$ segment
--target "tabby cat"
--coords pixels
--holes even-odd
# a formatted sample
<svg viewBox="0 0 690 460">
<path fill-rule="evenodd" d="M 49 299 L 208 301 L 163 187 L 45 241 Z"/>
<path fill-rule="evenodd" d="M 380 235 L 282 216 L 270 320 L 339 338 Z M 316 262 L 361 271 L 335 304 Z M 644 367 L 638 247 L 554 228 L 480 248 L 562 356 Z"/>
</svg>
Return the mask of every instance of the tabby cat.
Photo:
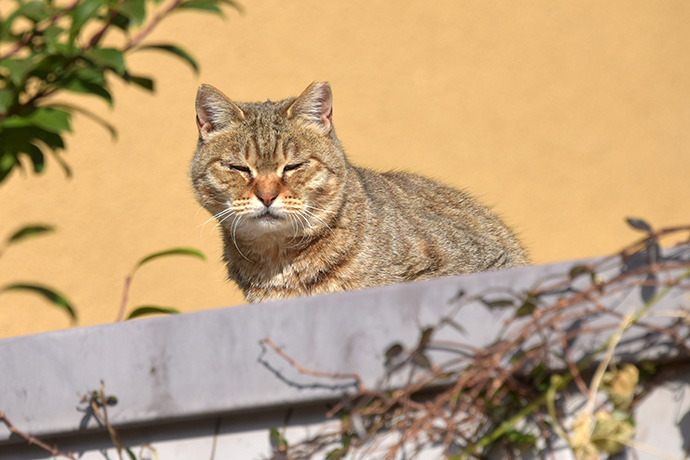
<svg viewBox="0 0 690 460">
<path fill-rule="evenodd" d="M 250 103 L 234 102 L 210 85 L 201 85 L 196 98 L 198 144 L 191 166 L 191 178 L 196 198 L 219 222 L 224 242 L 224 257 L 230 278 L 238 284 L 250 302 L 355 289 L 518 266 L 528 263 L 526 253 L 512 232 L 498 217 L 467 194 L 417 175 L 403 172 L 380 173 L 354 166 L 348 160 L 334 131 L 332 120 L 332 94 L 328 82 L 314 82 L 299 96 L 276 102 Z"/>
</svg>

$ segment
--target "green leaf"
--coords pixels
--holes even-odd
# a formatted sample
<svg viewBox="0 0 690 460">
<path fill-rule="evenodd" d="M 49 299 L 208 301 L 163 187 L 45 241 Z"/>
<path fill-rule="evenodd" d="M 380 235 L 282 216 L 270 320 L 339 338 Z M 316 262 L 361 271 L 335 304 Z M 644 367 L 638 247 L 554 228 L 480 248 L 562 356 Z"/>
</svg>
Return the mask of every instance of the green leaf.
<svg viewBox="0 0 690 460">
<path fill-rule="evenodd" d="M 117 49 L 113 48 L 93 48 L 85 52 L 85 57 L 98 65 L 109 68 L 123 76 L 126 70 L 123 53 Z"/>
<path fill-rule="evenodd" d="M 32 1 L 22 5 L 18 10 L 19 14 L 24 17 L 34 22 L 38 22 L 48 17 L 48 12 L 46 7 L 46 3 L 42 1 Z"/>
<path fill-rule="evenodd" d="M 427 369 L 431 369 L 432 367 L 431 362 L 427 356 L 423 353 L 418 351 L 414 351 L 410 356 L 412 362 L 421 367 Z"/>
<path fill-rule="evenodd" d="M 10 82 L 17 86 L 22 86 L 21 84 L 26 76 L 35 66 L 38 55 L 33 55 L 24 59 L 16 59 L 8 58 L 0 60 L 0 67 L 5 67 L 9 73 Z"/>
<path fill-rule="evenodd" d="M 37 224 L 38 225 L 32 225 L 26 226 L 20 229 L 11 235 L 7 240 L 8 244 L 14 243 L 33 237 L 47 233 L 53 233 L 56 229 L 54 226 Z"/>
<path fill-rule="evenodd" d="M 135 266 L 135 270 L 147 263 L 153 260 L 160 258 L 169 256 L 178 255 L 192 256 L 200 259 L 204 261 L 206 260 L 205 255 L 200 251 L 196 249 L 192 248 L 179 247 L 154 253 L 147 256 L 140 260 Z"/>
<path fill-rule="evenodd" d="M 347 454 L 347 450 L 348 449 L 340 447 L 342 448 L 337 448 L 330 451 L 327 455 L 325 459 L 326 460 L 341 460 Z"/>
<path fill-rule="evenodd" d="M 33 125 L 24 117 L 13 116 L 0 121 L 0 180 L 5 177 L 15 167 L 21 167 L 18 157 L 23 154 L 28 156 L 32 162 L 34 171 L 38 173 L 43 171 L 45 163 L 44 153 L 39 146 L 50 150 L 64 167 L 63 161 L 56 155 L 58 150 L 65 148 L 61 135 Z"/>
<path fill-rule="evenodd" d="M 27 120 L 20 117 L 10 117 L 7 123 L 3 123 L 4 127 L 9 128 L 4 130 L 7 137 L 4 143 L 4 146 L 13 150 L 17 153 L 29 148 L 32 142 L 39 140 L 48 147 L 53 150 L 64 149 L 64 143 L 61 135 L 33 125 Z"/>
<path fill-rule="evenodd" d="M 147 77 L 137 76 L 126 74 L 124 78 L 127 82 L 133 83 L 149 91 L 154 91 L 154 81 Z"/>
<path fill-rule="evenodd" d="M 65 147 L 61 134 L 55 133 L 45 130 L 39 128 L 32 132 L 33 138 L 41 141 L 48 147 L 52 150 L 55 151 L 62 149 Z"/>
<path fill-rule="evenodd" d="M 71 132 L 70 120 L 71 116 L 69 113 L 63 110 L 46 107 L 40 107 L 25 118 L 31 124 L 51 132 L 58 133 L 62 131 L 66 131 Z"/>
<path fill-rule="evenodd" d="M 36 63 L 26 75 L 25 80 L 27 81 L 33 77 L 41 81 L 50 83 L 59 82 L 65 75 L 69 68 L 75 68 L 75 57 L 82 52 L 65 44 L 54 43 L 51 47 L 55 49 L 54 54 L 42 53 L 36 55 Z"/>
<path fill-rule="evenodd" d="M 645 221 L 641 219 L 635 218 L 626 218 L 626 222 L 633 228 L 643 231 L 648 232 L 652 232 L 652 229 L 650 225 Z"/>
<path fill-rule="evenodd" d="M 421 335 L 420 340 L 416 349 L 418 351 L 422 351 L 428 344 L 431 339 L 434 329 L 433 327 L 428 327 L 423 330 Z"/>
<path fill-rule="evenodd" d="M 128 31 L 132 21 L 131 22 L 130 18 L 122 14 L 118 13 L 119 14 L 116 14 L 112 21 L 111 20 L 112 25 L 124 31 Z"/>
<path fill-rule="evenodd" d="M 221 3 L 223 3 L 235 9 L 240 13 L 244 13 L 244 8 L 238 3 L 233 0 L 217 0 Z"/>
<path fill-rule="evenodd" d="M 0 114 L 6 114 L 10 108 L 15 102 L 15 92 L 7 88 L 0 88 Z"/>
<path fill-rule="evenodd" d="M 183 2 L 176 7 L 177 10 L 188 9 L 209 12 L 216 14 L 224 18 L 223 12 L 218 5 L 218 1 L 214 0 L 189 0 L 184 2 Z"/>
<path fill-rule="evenodd" d="M 135 49 L 138 50 L 159 50 L 168 52 L 175 55 L 179 57 L 188 63 L 193 69 L 197 74 L 199 70 L 197 63 L 186 51 L 179 47 L 174 45 L 162 44 L 156 44 L 154 45 L 145 45 Z"/>
<path fill-rule="evenodd" d="M 130 448 L 125 448 L 125 450 L 128 455 L 130 459 L 131 460 L 137 460 L 137 459 L 135 455 Z"/>
<path fill-rule="evenodd" d="M 69 13 L 72 19 L 72 24 L 70 30 L 70 41 L 73 41 L 76 36 L 82 28 L 88 21 L 97 17 L 96 14 L 97 10 L 104 4 L 104 0 L 84 0 L 72 10 Z"/>
<path fill-rule="evenodd" d="M 281 433 L 275 428 L 271 428 L 269 432 L 269 440 L 272 447 L 276 450 L 282 447 L 283 448 L 288 446 L 287 440 L 283 437 Z"/>
<path fill-rule="evenodd" d="M 0 121 L 0 128 L 5 128 L 5 131 L 12 131 L 15 129 L 19 129 L 33 126 L 27 121 L 26 117 L 15 115 L 13 115 Z M 10 138 L 9 135 L 7 140 L 17 143 L 18 139 L 14 138 Z"/>
<path fill-rule="evenodd" d="M 101 72 L 93 69 L 81 69 L 62 79 L 59 86 L 66 90 L 78 93 L 95 95 L 101 97 L 111 106 L 113 105 L 113 100 L 110 92 L 106 89 L 107 85 Z"/>
<path fill-rule="evenodd" d="M 35 173 L 42 173 L 44 169 L 45 165 L 45 157 L 43 153 L 40 148 L 33 144 L 28 143 L 23 150 L 26 155 L 30 158 Z"/>
<path fill-rule="evenodd" d="M 113 140 L 117 140 L 117 132 L 114 126 L 104 119 L 96 114 L 88 110 L 78 106 L 74 106 L 67 104 L 54 104 L 50 107 L 61 108 L 67 111 L 75 112 L 86 116 L 98 124 L 109 132 Z"/>
<path fill-rule="evenodd" d="M 529 377 L 533 384 L 538 386 L 544 381 L 548 374 L 547 369 L 544 363 L 540 362 L 541 363 L 536 364 L 529 374 Z"/>
<path fill-rule="evenodd" d="M 488 301 L 484 299 L 480 299 L 480 301 L 488 307 L 491 308 L 505 308 L 514 306 L 514 300 L 508 299 L 501 299 L 490 301 Z"/>
<path fill-rule="evenodd" d="M 569 276 L 571 280 L 572 280 L 584 274 L 592 272 L 591 271 L 591 270 L 588 266 L 582 265 L 577 265 L 573 267 L 572 267 L 570 271 L 569 272 Z"/>
<path fill-rule="evenodd" d="M 141 25 L 144 21 L 146 15 L 145 2 L 144 0 L 128 0 L 124 2 L 115 6 L 113 9 L 124 16 L 130 19 L 136 25 Z"/>
<path fill-rule="evenodd" d="M 67 300 L 65 296 L 50 288 L 35 284 L 14 283 L 6 286 L 0 290 L 0 292 L 19 291 L 25 291 L 35 293 L 43 297 L 56 306 L 64 310 L 71 318 L 72 322 L 76 322 L 77 318 L 77 314 L 71 303 Z"/>
<path fill-rule="evenodd" d="M 397 343 L 389 347 L 385 352 L 385 361 L 387 364 L 400 355 L 403 351 L 403 347 L 401 344 Z"/>
<path fill-rule="evenodd" d="M 508 440 L 512 443 L 516 443 L 523 450 L 528 447 L 532 446 L 536 443 L 537 439 L 533 434 L 520 432 L 514 429 L 512 429 L 505 434 L 505 435 Z"/>
<path fill-rule="evenodd" d="M 70 167 L 60 155 L 55 151 L 53 151 L 53 156 L 58 163 L 61 167 L 67 178 L 71 178 L 72 176 L 72 171 Z"/>
<path fill-rule="evenodd" d="M 127 316 L 126 320 L 128 320 L 144 316 L 158 314 L 177 314 L 181 312 L 177 309 L 172 307 L 165 307 L 150 305 L 146 305 L 138 307 Z"/>
<path fill-rule="evenodd" d="M 517 317 L 521 317 L 529 315 L 537 308 L 536 304 L 529 300 L 523 303 L 517 310 L 515 316 Z"/>
<path fill-rule="evenodd" d="M 4 40 L 5 36 L 11 31 L 13 21 L 19 16 L 19 11 L 15 10 L 12 14 L 0 21 L 0 40 Z"/>
<path fill-rule="evenodd" d="M 0 153 L 0 182 L 6 179 L 9 174 L 14 168 L 14 167 L 19 165 L 16 156 L 5 153 Z"/>
<path fill-rule="evenodd" d="M 50 49 L 55 50 L 58 48 L 54 45 L 59 45 L 60 41 L 59 40 L 62 35 L 65 31 L 64 29 L 56 25 L 52 25 L 44 30 L 43 35 L 47 43 L 50 47 Z"/>
</svg>

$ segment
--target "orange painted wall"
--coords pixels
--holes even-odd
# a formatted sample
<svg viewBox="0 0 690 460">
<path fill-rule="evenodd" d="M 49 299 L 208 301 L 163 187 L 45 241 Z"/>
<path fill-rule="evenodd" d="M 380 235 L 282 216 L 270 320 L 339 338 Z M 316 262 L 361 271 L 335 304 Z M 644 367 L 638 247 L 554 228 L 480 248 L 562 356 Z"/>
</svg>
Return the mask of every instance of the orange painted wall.
<svg viewBox="0 0 690 460">
<path fill-rule="evenodd" d="M 192 51 L 202 66 L 198 76 L 174 58 L 153 53 L 132 54 L 129 63 L 139 73 L 155 76 L 158 88 L 154 95 L 113 82 L 116 108 L 112 111 L 97 101 L 82 98 L 81 103 L 110 120 L 120 131 L 116 143 L 95 123 L 77 115 L 66 156 L 76 175 L 67 181 L 53 162 L 43 177 L 15 175 L 0 186 L 0 235 L 6 235 L 21 225 L 40 221 L 57 225 L 58 233 L 12 247 L 0 261 L 0 283 L 25 280 L 45 282 L 68 294 L 80 312 L 79 326 L 109 322 L 116 317 L 124 278 L 137 259 L 150 252 L 174 246 L 198 246 L 210 257 L 208 263 L 182 258 L 156 262 L 143 268 L 133 282 L 130 307 L 143 303 L 178 306 L 183 312 L 240 304 L 243 298 L 224 278 L 218 233 L 194 200 L 188 184 L 187 169 L 195 145 L 194 96 L 199 83 L 211 83 L 238 100 L 278 99 L 297 94 L 313 80 L 330 80 L 335 98 L 334 122 L 339 136 L 353 162 L 375 168 L 417 171 L 473 192 L 519 230 L 536 264 L 610 253 L 639 236 L 623 223 L 626 216 L 640 216 L 659 226 L 689 223 L 690 216 L 690 3 L 685 0 L 637 1 L 633 0 L 587 1 L 528 0 L 521 2 L 456 0 L 389 2 L 378 1 L 244 0 L 245 15 L 230 10 L 226 21 L 200 14 L 178 14 L 163 24 L 149 41 L 174 41 Z M 70 326 L 65 315 L 31 295 L 0 294 L 0 337 L 58 329 Z"/>
</svg>

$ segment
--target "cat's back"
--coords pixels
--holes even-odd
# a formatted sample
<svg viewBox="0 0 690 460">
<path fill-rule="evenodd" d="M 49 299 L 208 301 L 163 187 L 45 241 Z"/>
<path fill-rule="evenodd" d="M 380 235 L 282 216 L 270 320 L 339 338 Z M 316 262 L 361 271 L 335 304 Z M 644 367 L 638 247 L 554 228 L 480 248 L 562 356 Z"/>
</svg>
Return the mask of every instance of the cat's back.
<svg viewBox="0 0 690 460">
<path fill-rule="evenodd" d="M 424 241 L 424 249 L 428 252 L 428 242 L 432 243 L 435 253 L 444 259 L 449 272 L 462 273 L 520 266 L 528 263 L 527 254 L 512 231 L 495 213 L 464 191 L 447 186 L 423 176 L 401 171 L 393 171 L 380 173 L 364 168 L 355 168 L 360 182 L 382 230 L 395 233 L 397 239 L 404 239 L 415 248 L 414 240 Z"/>
</svg>

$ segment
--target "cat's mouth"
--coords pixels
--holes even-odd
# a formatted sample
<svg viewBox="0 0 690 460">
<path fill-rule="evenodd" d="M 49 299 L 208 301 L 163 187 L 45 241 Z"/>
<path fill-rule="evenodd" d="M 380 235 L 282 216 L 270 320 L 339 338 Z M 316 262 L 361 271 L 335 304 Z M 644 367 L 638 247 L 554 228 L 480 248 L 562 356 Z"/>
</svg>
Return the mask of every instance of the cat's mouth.
<svg viewBox="0 0 690 460">
<path fill-rule="evenodd" d="M 282 218 L 272 213 L 267 209 L 260 215 L 256 216 L 256 220 L 264 224 L 272 224 L 282 220 Z"/>
</svg>

